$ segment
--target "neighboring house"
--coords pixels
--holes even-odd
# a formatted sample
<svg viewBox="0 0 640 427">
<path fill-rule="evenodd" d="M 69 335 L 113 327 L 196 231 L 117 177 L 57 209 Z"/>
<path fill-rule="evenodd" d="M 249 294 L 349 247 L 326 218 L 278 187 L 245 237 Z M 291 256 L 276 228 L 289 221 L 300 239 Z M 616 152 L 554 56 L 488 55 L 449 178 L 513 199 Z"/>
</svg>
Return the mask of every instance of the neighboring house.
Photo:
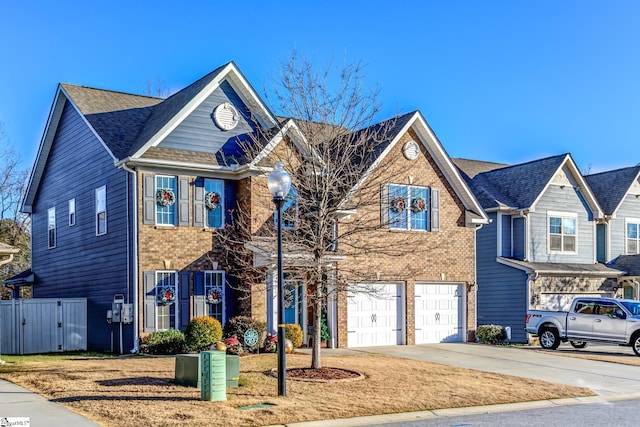
<svg viewBox="0 0 640 427">
<path fill-rule="evenodd" d="M 265 283 L 246 290 L 233 275 L 227 248 L 214 245 L 213 232 L 230 224 L 233 210 L 240 209 L 249 214 L 253 231 L 273 224 L 273 204 L 265 181 L 275 158 L 286 151 L 299 149 L 302 138 L 294 121 L 280 122 L 259 97 L 234 63 L 225 64 L 167 99 L 163 99 L 64 84 L 58 87 L 21 210 L 32 215 L 32 269 L 14 280 L 33 284 L 33 298 L 88 298 L 88 348 L 97 350 L 136 351 L 140 338 L 153 331 L 184 328 L 193 316 L 210 315 L 225 323 L 230 317 L 241 314 L 265 320 L 275 330 L 274 283 L 275 269 L 273 240 L 257 237 L 245 245 L 265 267 Z M 421 235 L 434 250 L 427 259 L 406 254 L 398 259 L 367 259 L 376 286 L 393 288 L 401 304 L 380 314 L 378 325 L 382 325 L 385 316 L 400 318 L 401 328 L 393 344 L 450 340 L 464 341 L 475 328 L 475 284 L 474 245 L 476 227 L 488 221 L 485 214 L 421 115 L 415 112 L 404 117 L 379 157 L 389 159 L 398 172 L 397 179 L 382 183 L 381 207 L 383 221 L 389 214 L 389 194 L 405 194 L 408 203 L 418 195 L 431 204 L 402 224 L 384 231 L 389 244 L 402 245 L 403 235 Z M 376 318 L 376 312 L 363 312 L 365 303 L 359 298 L 360 309 L 346 309 L 344 294 L 329 305 L 329 325 L 335 345 L 348 346 L 376 344 L 365 336 L 378 333 L 375 325 L 352 342 L 346 326 L 353 319 Z M 294 305 L 285 313 L 286 321 L 299 323 L 307 335 L 305 288 L 295 288 Z M 267 135 L 258 142 L 264 150 L 248 159 L 239 142 L 251 142 L 256 134 Z M 399 280 L 402 264 L 419 263 L 425 272 L 408 280 Z M 119 324 L 113 302 L 121 301 L 132 310 L 122 311 Z M 447 303 L 451 311 L 433 311 L 433 303 L 442 307 Z M 335 270 L 339 261 L 353 262 L 339 257 L 329 261 Z M 437 324 L 445 325 L 446 333 L 435 331 Z M 419 338 L 415 330 L 431 331 Z M 296 204 L 294 193 L 288 203 Z M 350 212 L 353 219 L 362 212 Z"/>
<path fill-rule="evenodd" d="M 596 261 L 596 223 L 604 218 L 601 207 L 569 154 L 564 154 L 511 166 L 480 162 L 471 168 L 473 161 L 453 160 L 465 176 L 476 196 L 491 219 L 491 223 L 479 230 L 477 245 L 478 325 L 497 324 L 511 327 L 512 342 L 527 342 L 524 330 L 526 309 L 540 309 L 561 310 L 567 308 L 573 297 L 580 295 L 614 296 L 618 287 L 617 279 L 623 273 Z"/>
<path fill-rule="evenodd" d="M 605 218 L 597 226 L 597 258 L 599 262 L 607 263 L 611 266 L 626 272 L 625 276 L 619 278 L 619 285 L 623 288 L 621 295 L 625 298 L 640 299 L 640 225 L 640 165 L 584 176 L 602 208 Z"/>
</svg>

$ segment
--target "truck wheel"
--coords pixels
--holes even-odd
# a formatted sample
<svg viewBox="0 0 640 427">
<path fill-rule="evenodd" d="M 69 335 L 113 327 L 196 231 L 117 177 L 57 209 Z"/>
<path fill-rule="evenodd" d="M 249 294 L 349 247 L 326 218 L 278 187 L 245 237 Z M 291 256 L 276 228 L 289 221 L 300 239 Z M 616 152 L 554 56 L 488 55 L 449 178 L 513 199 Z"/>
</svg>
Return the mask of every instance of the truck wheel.
<svg viewBox="0 0 640 427">
<path fill-rule="evenodd" d="M 543 349 L 553 350 L 557 349 L 560 343 L 559 333 L 558 333 L 557 329 L 553 328 L 543 328 L 540 333 L 539 338 L 540 344 Z M 640 350 L 640 338 L 638 341 L 639 352 Z"/>
<path fill-rule="evenodd" d="M 570 341 L 570 343 L 574 348 L 579 349 L 585 348 L 587 346 L 587 342 L 583 341 Z"/>
<path fill-rule="evenodd" d="M 637 333 L 633 335 L 630 343 L 636 356 L 640 356 L 640 333 Z"/>
</svg>

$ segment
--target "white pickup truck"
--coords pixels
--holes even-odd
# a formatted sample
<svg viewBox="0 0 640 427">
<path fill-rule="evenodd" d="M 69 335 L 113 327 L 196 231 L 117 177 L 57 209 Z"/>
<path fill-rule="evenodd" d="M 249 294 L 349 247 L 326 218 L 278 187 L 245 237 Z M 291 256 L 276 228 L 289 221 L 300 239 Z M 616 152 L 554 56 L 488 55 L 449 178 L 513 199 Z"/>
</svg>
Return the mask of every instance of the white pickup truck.
<svg viewBox="0 0 640 427">
<path fill-rule="evenodd" d="M 556 349 L 560 343 L 568 341 L 576 348 L 585 348 L 588 341 L 616 343 L 631 346 L 636 355 L 640 357 L 640 301 L 627 299 L 578 297 L 573 300 L 569 312 L 560 312 L 533 310 L 527 311 L 525 332 L 539 337 L 540 345 L 546 349 Z"/>
</svg>

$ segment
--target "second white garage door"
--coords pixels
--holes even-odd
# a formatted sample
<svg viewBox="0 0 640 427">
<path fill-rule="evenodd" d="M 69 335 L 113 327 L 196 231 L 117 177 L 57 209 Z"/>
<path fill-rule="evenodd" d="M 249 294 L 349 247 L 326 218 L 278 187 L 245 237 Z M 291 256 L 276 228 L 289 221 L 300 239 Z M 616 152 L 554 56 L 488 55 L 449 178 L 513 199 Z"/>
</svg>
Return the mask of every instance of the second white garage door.
<svg viewBox="0 0 640 427">
<path fill-rule="evenodd" d="M 451 342 L 463 342 L 464 304 L 463 292 L 464 286 L 461 284 L 415 284 L 415 325 L 416 333 L 415 338 L 416 344 Z"/>
<path fill-rule="evenodd" d="M 403 344 L 404 330 L 404 323 L 402 286 L 395 284 L 383 284 L 370 285 L 375 291 L 375 296 L 364 293 L 353 294 L 348 297 L 347 317 L 348 347 L 382 346 Z"/>
</svg>

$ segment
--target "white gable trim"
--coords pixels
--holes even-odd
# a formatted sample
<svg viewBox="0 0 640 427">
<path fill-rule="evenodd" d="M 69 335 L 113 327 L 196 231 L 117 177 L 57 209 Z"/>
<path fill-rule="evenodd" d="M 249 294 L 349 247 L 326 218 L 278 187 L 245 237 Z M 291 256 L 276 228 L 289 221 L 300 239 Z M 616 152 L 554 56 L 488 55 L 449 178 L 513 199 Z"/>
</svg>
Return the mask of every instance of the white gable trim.
<svg viewBox="0 0 640 427">
<path fill-rule="evenodd" d="M 253 160 L 248 166 L 252 168 L 257 168 L 260 161 L 267 157 L 284 138 L 288 134 L 289 134 L 293 143 L 300 152 L 305 156 L 315 156 L 316 160 L 321 161 L 321 159 L 315 151 L 309 152 L 308 149 L 312 149 L 306 138 L 302 133 L 293 119 L 289 119 L 263 149 Z"/>
<path fill-rule="evenodd" d="M 226 80 L 242 98 L 246 105 L 250 107 L 257 106 L 261 112 L 258 117 L 262 119 L 264 124 L 276 125 L 277 121 L 233 63 L 228 63 L 208 85 L 195 96 L 173 117 L 153 136 L 137 151 L 130 158 L 135 159 L 140 157 L 151 147 L 156 146 L 163 140 L 217 89 Z M 244 87 L 236 87 L 235 81 Z M 253 100 L 245 98 L 248 94 Z"/>
<path fill-rule="evenodd" d="M 557 175 L 566 166 L 572 174 L 572 178 L 577 182 L 578 188 L 588 204 L 595 219 L 603 218 L 604 214 L 591 190 L 584 179 L 577 166 L 569 154 L 567 154 L 562 162 L 554 173 L 550 180 L 546 184 L 542 191 L 538 195 L 530 207 L 530 211 L 534 211 L 537 204 L 548 189 Z"/>
<path fill-rule="evenodd" d="M 617 213 L 620 208 L 629 194 L 631 194 L 631 191 L 634 186 L 634 184 L 638 182 L 638 180 L 640 177 L 640 172 L 639 172 L 634 179 L 630 184 L 626 191 L 624 195 L 612 213 L 611 218 L 615 218 L 617 217 Z"/>
<path fill-rule="evenodd" d="M 61 85 L 59 84 L 47 122 L 43 136 L 41 140 L 36 158 L 35 165 L 31 173 L 24 199 L 20 210 L 25 213 L 32 213 L 32 205 L 43 174 L 64 108 L 67 102 L 73 107 L 88 128 L 115 162 L 116 158 L 111 151 L 88 121 L 84 115 Z"/>
</svg>

